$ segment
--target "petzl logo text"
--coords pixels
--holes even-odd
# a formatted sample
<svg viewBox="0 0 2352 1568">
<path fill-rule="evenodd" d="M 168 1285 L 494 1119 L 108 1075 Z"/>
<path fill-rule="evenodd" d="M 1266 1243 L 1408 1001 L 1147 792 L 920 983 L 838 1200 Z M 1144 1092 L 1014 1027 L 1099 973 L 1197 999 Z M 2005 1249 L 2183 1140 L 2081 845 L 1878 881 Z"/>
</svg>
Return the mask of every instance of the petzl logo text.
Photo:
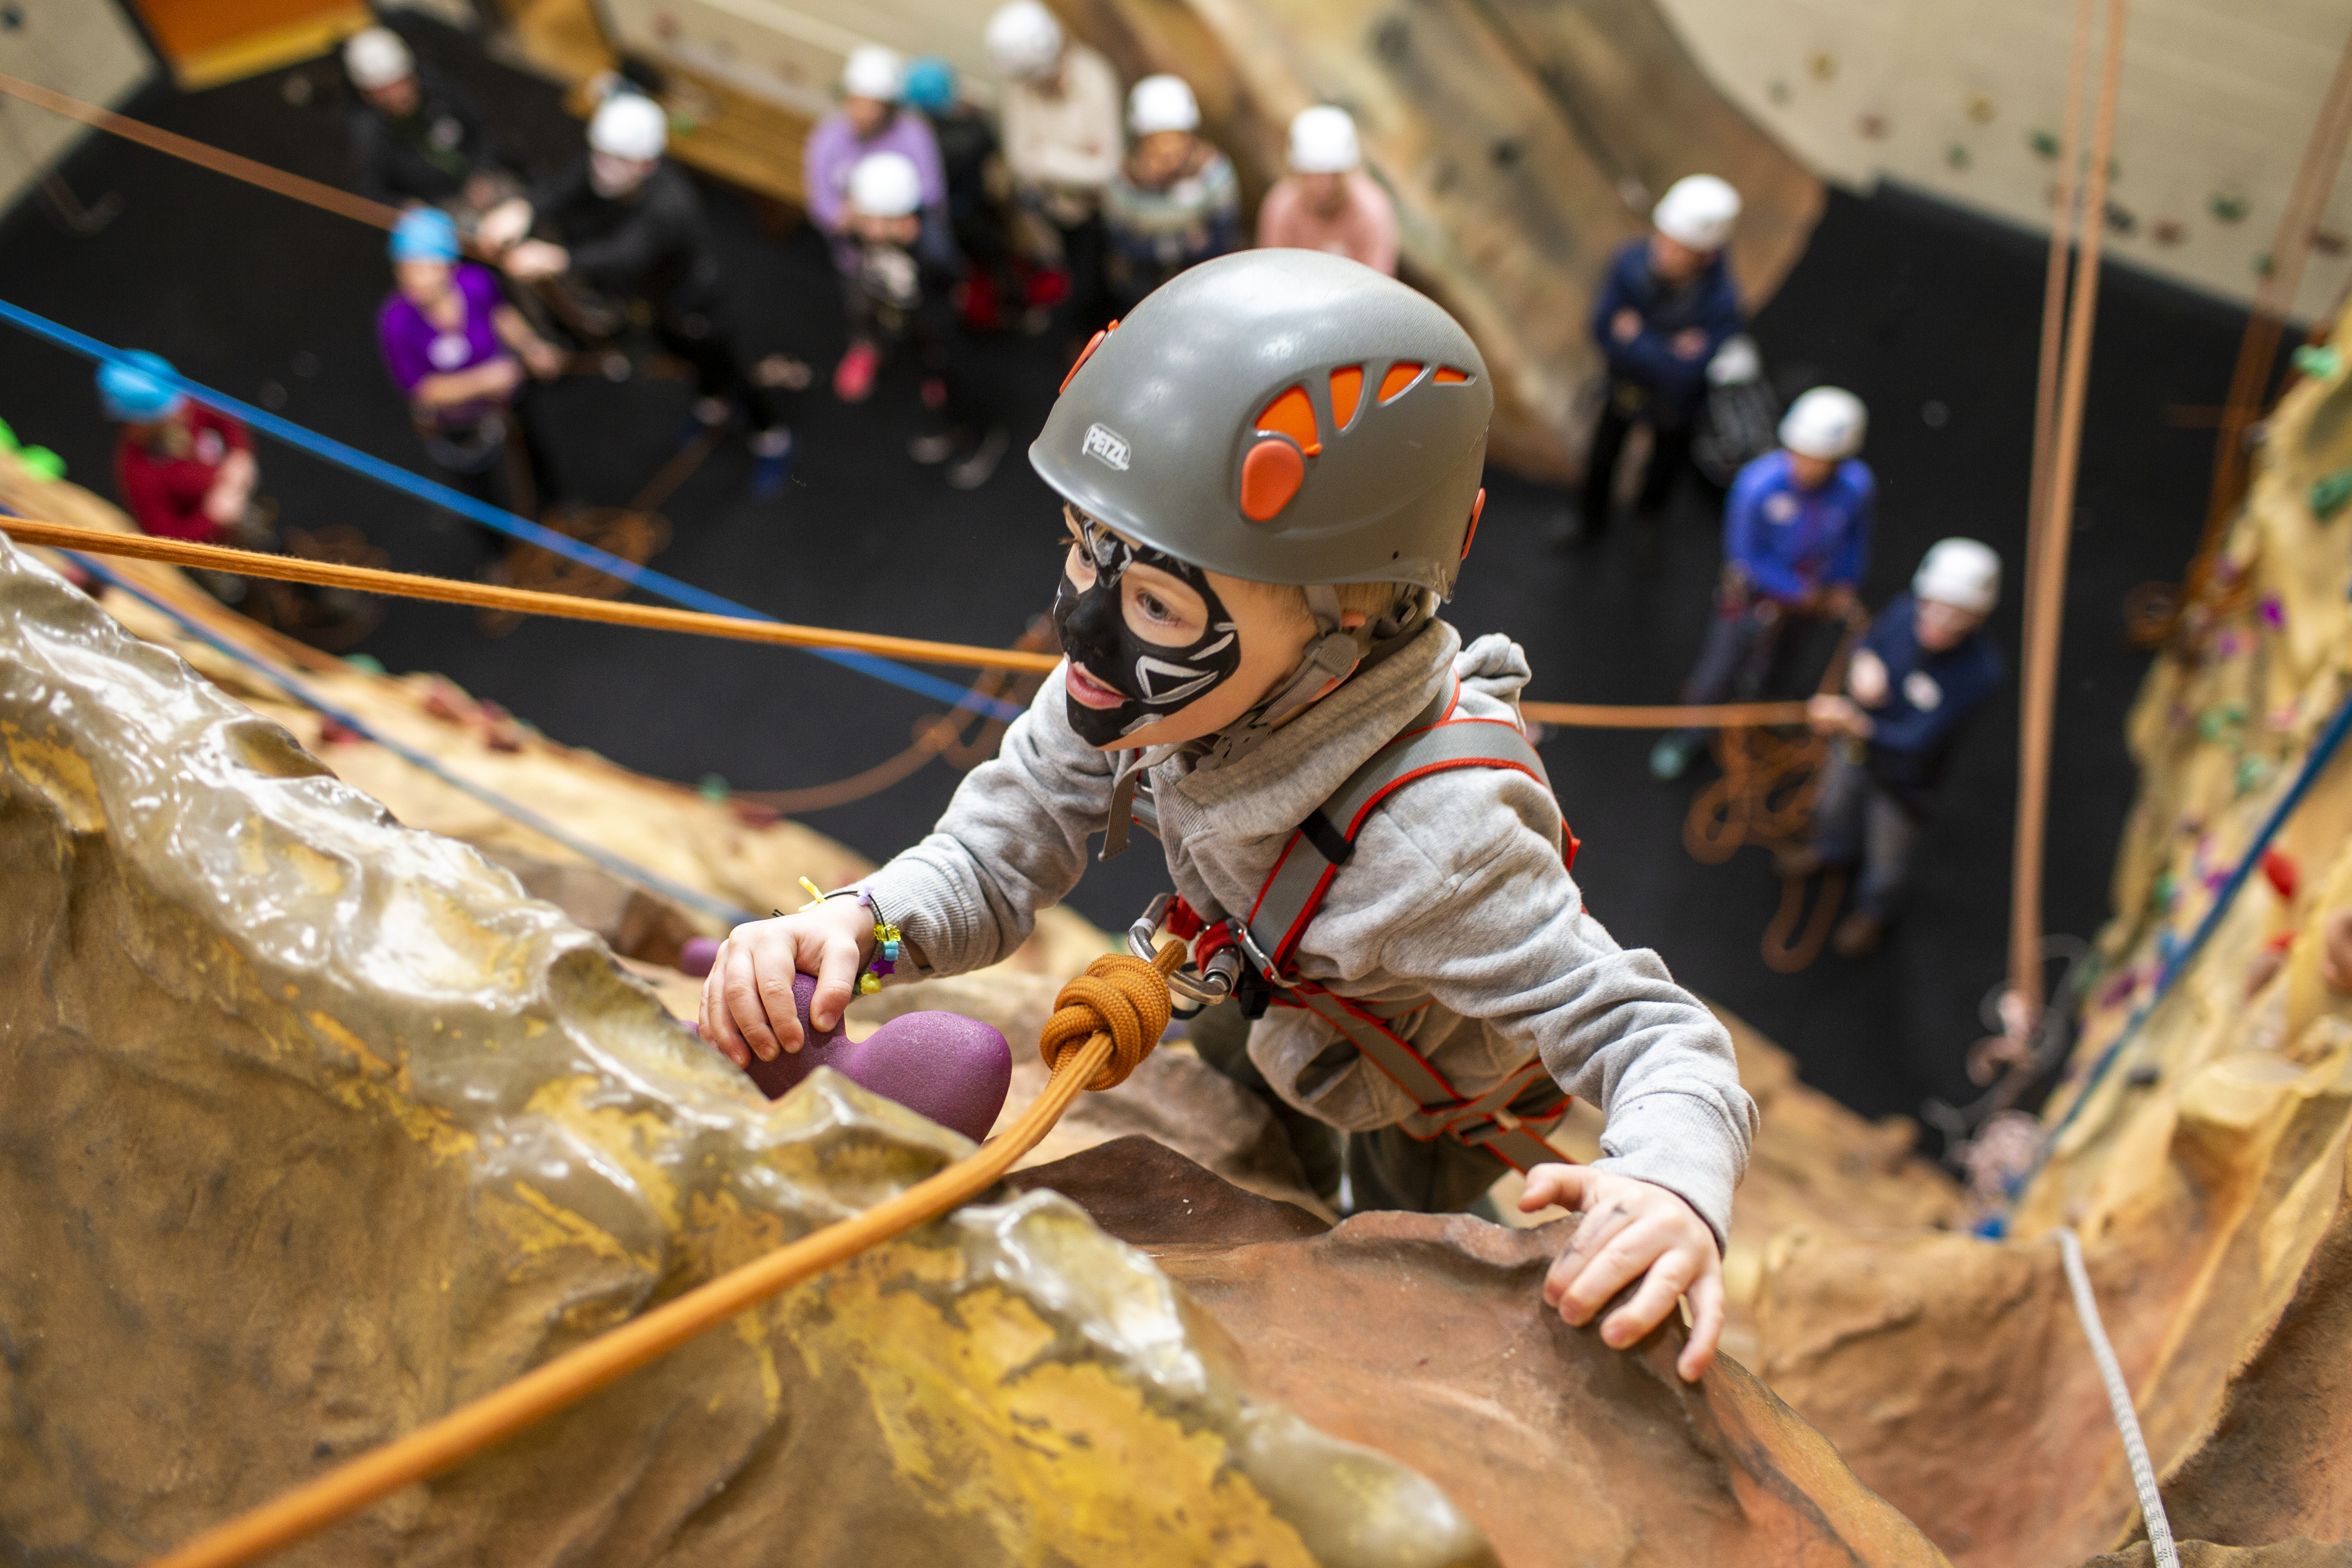
<svg viewBox="0 0 2352 1568">
<path fill-rule="evenodd" d="M 1090 426 L 1084 438 L 1082 453 L 1096 458 L 1116 470 L 1124 471 L 1129 469 L 1131 458 L 1131 447 L 1127 439 L 1097 422 Z"/>
</svg>

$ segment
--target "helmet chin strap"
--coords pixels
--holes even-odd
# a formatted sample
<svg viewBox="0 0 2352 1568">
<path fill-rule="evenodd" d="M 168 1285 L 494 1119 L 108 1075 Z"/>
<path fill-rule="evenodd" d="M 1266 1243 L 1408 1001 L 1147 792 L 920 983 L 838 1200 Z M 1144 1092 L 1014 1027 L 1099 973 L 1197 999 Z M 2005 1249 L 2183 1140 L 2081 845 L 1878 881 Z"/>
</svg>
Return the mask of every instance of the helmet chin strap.
<svg viewBox="0 0 2352 1568">
<path fill-rule="evenodd" d="M 1135 795 L 1144 774 L 1184 751 L 1199 752 L 1198 768 L 1205 770 L 1240 760 L 1255 752 L 1281 727 L 1360 670 L 1375 666 L 1415 636 L 1434 615 L 1438 595 L 1425 588 L 1409 591 L 1381 620 L 1348 625 L 1334 588 L 1328 584 L 1310 584 L 1305 590 L 1318 632 L 1293 669 L 1262 702 L 1224 729 L 1201 740 L 1122 752 L 1115 772 L 1103 845 L 1097 858 L 1105 861 L 1124 852 L 1129 839 Z"/>
</svg>

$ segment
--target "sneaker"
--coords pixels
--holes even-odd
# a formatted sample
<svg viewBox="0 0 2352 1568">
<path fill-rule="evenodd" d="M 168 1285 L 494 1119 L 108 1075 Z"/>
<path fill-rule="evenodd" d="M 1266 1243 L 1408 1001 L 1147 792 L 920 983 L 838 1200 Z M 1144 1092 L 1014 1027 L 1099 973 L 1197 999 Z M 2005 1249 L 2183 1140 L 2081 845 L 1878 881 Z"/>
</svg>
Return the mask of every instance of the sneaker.
<svg viewBox="0 0 2352 1568">
<path fill-rule="evenodd" d="M 1834 930 L 1831 941 L 1832 949 L 1839 957 L 1857 961 L 1874 952 L 1882 945 L 1887 923 L 1878 917 L 1863 910 L 1856 910 L 1844 918 Z"/>
<path fill-rule="evenodd" d="M 834 386 L 836 396 L 845 403 L 857 404 L 865 401 L 871 394 L 878 365 L 878 351 L 872 343 L 854 343 L 837 364 L 834 378 Z"/>
<path fill-rule="evenodd" d="M 958 490 L 973 490 L 984 486 L 992 476 L 1009 446 L 1009 434 L 1003 426 L 990 429 L 969 454 L 951 464 L 947 470 L 948 482 Z"/>
<path fill-rule="evenodd" d="M 1657 742 L 1649 758 L 1649 769 L 1654 778 L 1661 782 L 1674 782 L 1684 775 L 1701 746 L 1701 742 L 1694 737 L 1682 733 L 1671 733 Z"/>
<path fill-rule="evenodd" d="M 812 369 L 806 363 L 779 353 L 766 355 L 751 368 L 751 379 L 762 387 L 797 391 L 806 388 L 814 378 Z"/>
<path fill-rule="evenodd" d="M 915 437 L 908 441 L 907 448 L 909 458 L 918 464 L 929 467 L 946 462 L 963 447 L 966 437 L 966 432 L 951 430 Z"/>
<path fill-rule="evenodd" d="M 754 497 L 761 500 L 772 499 L 782 491 L 789 473 L 791 461 L 796 445 L 793 433 L 787 428 L 780 427 L 755 433 L 751 438 L 750 447 L 755 460 L 751 488 Z"/>
</svg>

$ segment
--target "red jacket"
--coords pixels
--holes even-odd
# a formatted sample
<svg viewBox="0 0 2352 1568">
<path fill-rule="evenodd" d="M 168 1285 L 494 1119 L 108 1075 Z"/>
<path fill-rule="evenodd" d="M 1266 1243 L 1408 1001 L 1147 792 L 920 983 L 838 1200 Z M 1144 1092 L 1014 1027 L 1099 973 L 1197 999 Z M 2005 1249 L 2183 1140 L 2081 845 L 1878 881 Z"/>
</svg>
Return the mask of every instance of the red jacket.
<svg viewBox="0 0 2352 1568">
<path fill-rule="evenodd" d="M 221 465 L 232 451 L 250 451 L 250 437 L 238 421 L 190 401 L 174 418 L 189 436 L 189 450 L 181 457 L 143 445 L 127 427 L 119 439 L 115 456 L 117 488 L 122 504 L 142 530 L 152 535 L 206 543 L 215 542 L 225 531 L 204 513 L 202 506 Z"/>
</svg>

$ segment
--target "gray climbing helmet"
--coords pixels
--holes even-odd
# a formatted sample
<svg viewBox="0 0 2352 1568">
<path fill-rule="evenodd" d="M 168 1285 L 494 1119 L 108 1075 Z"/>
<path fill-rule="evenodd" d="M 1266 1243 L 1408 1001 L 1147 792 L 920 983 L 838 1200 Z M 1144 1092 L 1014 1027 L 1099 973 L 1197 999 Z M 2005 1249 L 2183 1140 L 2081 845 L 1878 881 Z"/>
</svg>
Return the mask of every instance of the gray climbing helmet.
<svg viewBox="0 0 2352 1568">
<path fill-rule="evenodd" d="M 1153 293 L 1080 356 L 1029 456 L 1039 475 L 1068 501 L 1129 537 L 1212 570 L 1260 582 L 1304 585 L 1398 580 L 1449 595 L 1474 525 L 1493 397 L 1483 358 L 1464 328 L 1426 296 L 1350 259 L 1297 248 L 1234 253 L 1190 268 Z"/>
</svg>

